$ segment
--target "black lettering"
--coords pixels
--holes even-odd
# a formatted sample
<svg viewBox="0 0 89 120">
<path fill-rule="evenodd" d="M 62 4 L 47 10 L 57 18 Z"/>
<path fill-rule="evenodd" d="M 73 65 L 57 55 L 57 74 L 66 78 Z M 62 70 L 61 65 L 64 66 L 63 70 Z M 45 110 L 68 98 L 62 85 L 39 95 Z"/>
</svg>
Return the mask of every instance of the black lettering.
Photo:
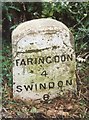
<svg viewBox="0 0 89 120">
<path fill-rule="evenodd" d="M 57 55 L 55 56 L 54 57 L 54 62 L 57 63 L 60 61 L 60 57 Z"/>
<path fill-rule="evenodd" d="M 37 64 L 39 64 L 43 63 L 44 65 L 44 57 L 40 58 L 39 59 L 39 63 Z"/>
<path fill-rule="evenodd" d="M 49 100 L 49 96 L 50 97 L 48 94 L 44 94 L 43 97 L 43 98 L 45 101 Z"/>
<path fill-rule="evenodd" d="M 65 62 L 66 58 L 65 55 L 61 55 L 61 61 L 64 62 Z"/>
<path fill-rule="evenodd" d="M 71 54 L 72 55 L 67 55 L 67 61 L 71 60 L 72 61 L 73 59 L 73 55 Z"/>
<path fill-rule="evenodd" d="M 22 86 L 19 85 L 15 87 L 18 89 L 15 91 L 20 92 L 22 91 Z"/>
<path fill-rule="evenodd" d="M 40 85 L 40 89 L 46 89 L 46 83 L 43 84 L 45 85 L 41 84 Z"/>
<path fill-rule="evenodd" d="M 58 87 L 62 87 L 63 86 L 63 82 L 61 81 L 58 82 Z"/>
<path fill-rule="evenodd" d="M 37 64 L 37 58 L 34 58 L 34 64 Z"/>
<path fill-rule="evenodd" d="M 18 66 L 18 61 L 21 59 L 17 59 L 16 62 L 16 66 Z"/>
<path fill-rule="evenodd" d="M 29 65 L 29 63 L 33 64 L 33 59 L 31 58 L 27 58 L 27 65 Z"/>
<path fill-rule="evenodd" d="M 24 85 L 24 87 L 26 90 L 27 92 L 29 88 L 31 91 L 33 88 L 33 83 L 31 86 L 27 85 L 28 86 Z"/>
<path fill-rule="evenodd" d="M 73 59 L 73 55 L 71 54 L 69 55 L 68 53 L 67 55 L 63 54 L 61 56 L 57 55 L 53 56 L 54 57 L 49 56 L 45 57 L 42 57 L 38 58 L 40 57 L 36 58 L 27 58 L 26 62 L 23 58 L 20 62 L 20 59 L 17 59 L 15 64 L 17 65 L 15 66 L 23 65 L 27 65 L 32 64 L 30 65 L 37 64 L 41 64 L 48 63 L 49 64 L 53 62 L 55 63 L 59 63 L 60 61 L 63 62 L 68 61 L 72 61 Z"/>
<path fill-rule="evenodd" d="M 72 85 L 72 80 L 66 80 L 66 85 L 69 86 L 67 85 Z"/>
<path fill-rule="evenodd" d="M 47 75 L 46 71 L 43 71 L 41 74 L 41 75 L 46 77 L 48 74 Z"/>
<path fill-rule="evenodd" d="M 49 82 L 49 89 L 54 88 L 55 84 L 54 82 Z"/>
<path fill-rule="evenodd" d="M 35 88 L 37 92 L 37 84 L 35 84 Z"/>
<path fill-rule="evenodd" d="M 25 60 L 23 58 L 20 64 L 21 65 L 26 65 Z"/>
<path fill-rule="evenodd" d="M 48 64 L 52 63 L 51 58 L 49 55 L 46 59 L 46 61 Z"/>
</svg>

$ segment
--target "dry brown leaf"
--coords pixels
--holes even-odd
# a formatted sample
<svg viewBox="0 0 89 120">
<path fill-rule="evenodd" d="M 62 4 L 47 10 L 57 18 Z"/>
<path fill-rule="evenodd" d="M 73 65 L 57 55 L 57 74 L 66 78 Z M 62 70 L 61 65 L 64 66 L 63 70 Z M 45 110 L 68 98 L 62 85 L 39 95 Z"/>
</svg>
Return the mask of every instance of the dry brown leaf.
<svg viewBox="0 0 89 120">
<path fill-rule="evenodd" d="M 58 112 L 54 109 L 50 109 L 52 110 L 48 110 L 47 113 L 48 116 L 55 116 L 55 113 Z"/>
<path fill-rule="evenodd" d="M 61 110 L 58 112 L 58 116 L 59 115 L 66 117 L 70 115 L 69 114 L 68 112 L 65 112 Z"/>
<path fill-rule="evenodd" d="M 66 107 L 67 110 L 72 110 L 73 109 L 73 105 L 69 104 L 67 104 Z"/>
</svg>

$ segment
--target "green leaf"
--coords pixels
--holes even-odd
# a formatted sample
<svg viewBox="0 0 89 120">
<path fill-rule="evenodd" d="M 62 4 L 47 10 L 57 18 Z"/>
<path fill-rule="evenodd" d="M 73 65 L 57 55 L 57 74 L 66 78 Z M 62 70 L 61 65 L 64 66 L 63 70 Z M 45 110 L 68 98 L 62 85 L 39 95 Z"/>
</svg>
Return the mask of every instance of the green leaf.
<svg viewBox="0 0 89 120">
<path fill-rule="evenodd" d="M 15 10 L 19 12 L 20 12 L 20 9 L 15 7 L 16 6 L 9 6 L 8 8 Z"/>
<path fill-rule="evenodd" d="M 35 107 L 31 107 L 33 108 L 29 111 L 32 113 L 37 113 L 37 109 Z"/>
<path fill-rule="evenodd" d="M 52 10 L 49 14 L 49 16 L 53 16 L 53 12 Z"/>
<path fill-rule="evenodd" d="M 16 29 L 15 28 L 19 25 L 15 24 L 17 25 L 13 25 L 11 28 L 10 26 L 10 30 Z"/>
<path fill-rule="evenodd" d="M 12 16 L 9 14 L 7 14 L 7 17 L 10 22 L 12 21 Z"/>
</svg>

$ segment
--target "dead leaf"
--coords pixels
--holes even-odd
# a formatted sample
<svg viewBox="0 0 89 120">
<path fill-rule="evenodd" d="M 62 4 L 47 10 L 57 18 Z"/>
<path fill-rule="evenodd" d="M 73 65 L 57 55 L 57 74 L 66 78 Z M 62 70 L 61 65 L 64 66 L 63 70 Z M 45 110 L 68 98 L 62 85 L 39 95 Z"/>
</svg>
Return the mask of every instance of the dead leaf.
<svg viewBox="0 0 89 120">
<path fill-rule="evenodd" d="M 67 112 L 65 112 L 61 110 L 62 111 L 57 112 L 59 113 L 57 114 L 65 117 L 69 116 L 69 113 Z"/>
<path fill-rule="evenodd" d="M 73 109 L 73 105 L 69 104 L 67 104 L 66 107 L 67 110 L 72 110 Z"/>
</svg>

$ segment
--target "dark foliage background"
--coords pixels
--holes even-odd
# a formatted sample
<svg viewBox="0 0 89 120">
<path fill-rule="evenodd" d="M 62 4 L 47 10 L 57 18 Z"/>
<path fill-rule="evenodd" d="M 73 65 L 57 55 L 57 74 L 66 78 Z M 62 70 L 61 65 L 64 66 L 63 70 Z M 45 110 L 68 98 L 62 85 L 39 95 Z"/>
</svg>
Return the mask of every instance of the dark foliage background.
<svg viewBox="0 0 89 120">
<path fill-rule="evenodd" d="M 79 111 L 77 111 L 77 116 L 75 112 L 74 110 L 75 108 L 74 106 L 73 110 L 74 112 L 73 113 L 69 113 L 72 115 L 69 116 L 73 116 L 74 115 L 78 117 L 78 116 L 85 119 L 83 120 L 88 120 L 89 116 L 88 110 L 89 110 L 88 106 L 89 98 L 89 94 L 88 96 L 89 90 L 89 2 L 61 2 L 57 3 L 51 2 L 42 2 L 38 3 L 36 2 L 32 3 L 24 2 L 8 2 L 2 4 L 2 50 L 2 64 L 3 70 L 2 68 L 3 84 L 3 106 L 4 110 L 6 110 L 8 114 L 8 116 L 10 116 L 9 113 L 11 113 L 11 116 L 19 115 L 21 116 L 20 110 L 18 113 L 18 109 L 23 109 L 18 106 L 18 105 L 22 101 L 18 101 L 18 102 L 11 99 L 10 96 L 11 98 L 12 74 L 12 55 L 11 50 L 12 52 L 11 43 L 11 32 L 22 22 L 34 19 L 43 18 L 47 18 L 49 17 L 55 19 L 64 23 L 72 32 L 74 36 L 75 47 L 76 57 L 78 57 L 76 74 L 78 83 L 78 95 L 76 99 L 78 104 L 79 109 L 81 106 L 81 110 Z M 27 115 L 28 107 L 28 106 L 29 105 L 25 106 L 27 110 L 24 114 Z M 69 99 L 70 98 L 65 98 L 64 105 L 66 103 L 65 101 Z M 2 116 L 6 117 L 7 113 Z M 24 104 L 25 103 L 21 103 L 22 107 Z M 12 106 L 13 104 L 17 106 L 15 107 Z M 31 108 L 32 104 L 29 109 L 30 109 L 30 112 L 32 108 Z M 7 101 L 9 104 L 9 105 L 5 102 Z M 71 102 L 70 104 L 72 105 L 72 102 L 70 101 Z M 35 109 L 36 112 L 36 108 L 33 109 Z M 14 114 L 14 115 L 12 114 L 13 112 Z M 8 109 L 9 107 L 9 111 Z M 15 110 L 16 107 L 16 111 Z M 13 110 L 14 108 L 14 112 Z"/>
<path fill-rule="evenodd" d="M 89 46 L 89 39 L 88 41 L 89 35 L 89 2 L 81 3 L 80 1 L 79 3 L 73 2 L 74 3 L 70 2 L 50 3 L 51 2 L 45 3 L 47 2 L 40 3 L 42 2 L 35 3 L 37 2 L 31 3 L 24 2 L 17 3 L 11 2 L 9 3 L 3 3 L 2 9 L 3 8 L 2 16 L 3 34 L 3 39 L 7 41 L 7 42 L 11 42 L 11 33 L 14 28 L 19 24 L 22 22 L 27 21 L 32 19 L 43 18 L 51 17 L 52 18 L 62 22 L 68 26 L 70 28 L 74 35 L 75 36 L 76 50 L 79 50 L 76 52 L 80 52 L 82 50 L 89 50 L 88 44 Z"/>
</svg>

